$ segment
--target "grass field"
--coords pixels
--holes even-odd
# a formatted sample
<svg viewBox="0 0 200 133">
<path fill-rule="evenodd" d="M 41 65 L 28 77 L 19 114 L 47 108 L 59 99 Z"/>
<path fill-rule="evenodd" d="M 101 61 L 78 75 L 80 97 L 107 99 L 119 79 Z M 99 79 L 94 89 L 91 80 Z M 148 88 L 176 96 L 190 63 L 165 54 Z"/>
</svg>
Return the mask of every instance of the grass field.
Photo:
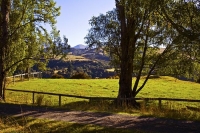
<svg viewBox="0 0 200 133">
<path fill-rule="evenodd" d="M 86 61 L 90 60 L 82 56 L 70 55 L 71 54 L 67 55 L 67 57 L 63 60 L 66 61 L 78 61 L 76 60 L 81 61 Z M 57 56 L 59 57 L 55 58 L 59 60 L 61 57 L 62 56 Z"/>
<path fill-rule="evenodd" d="M 15 85 L 11 84 L 6 88 L 12 88 L 17 89 L 28 90 L 37 91 L 50 92 L 66 94 L 71 94 L 85 96 L 89 96 L 110 97 L 116 97 L 118 92 L 118 79 L 85 79 L 81 80 L 71 79 L 33 79 L 33 80 L 21 82 L 18 82 L 14 84 Z M 183 81 L 170 77 L 160 77 L 162 78 L 149 79 L 149 80 L 146 85 L 143 89 L 138 95 L 137 97 L 159 97 L 176 98 L 195 99 L 199 99 L 200 91 L 200 84 L 192 82 L 187 81 Z M 133 84 L 135 80 L 136 79 L 133 79 Z M 139 83 L 141 84 L 143 80 Z"/>
<path fill-rule="evenodd" d="M 36 91 L 49 92 L 65 94 L 69 94 L 81 96 L 98 97 L 109 97 L 116 98 L 118 91 L 118 79 L 83 79 L 79 80 L 73 79 L 33 79 L 33 80 L 21 82 L 17 82 L 13 85 L 12 83 L 7 87 L 9 88 Z M 162 77 L 158 78 L 153 78 L 148 81 L 146 85 L 143 89 L 136 97 L 143 98 L 171 98 L 194 99 L 199 99 L 200 91 L 200 84 L 192 82 L 179 80 L 172 77 Z M 7 91 L 6 94 L 6 102 L 22 103 L 29 104 L 32 102 L 32 94 Z M 54 106 L 58 106 L 58 96 L 42 95 L 37 96 L 43 100 L 43 105 Z M 68 105 L 68 107 L 72 107 L 72 103 L 77 104 L 86 100 L 83 99 L 71 98 L 64 97 L 66 98 L 62 98 L 62 105 Z M 184 108 L 188 105 L 198 107 L 200 107 L 200 103 L 199 103 L 176 102 L 176 105 L 180 105 L 180 108 Z M 165 102 L 171 106 L 171 102 Z M 142 79 L 140 83 L 141 84 L 144 79 Z M 135 79 L 133 79 L 134 84 Z M 101 103 L 104 104 L 106 103 Z"/>
<path fill-rule="evenodd" d="M 68 79 L 33 79 L 29 81 L 17 82 L 13 85 L 14 84 L 10 84 L 6 87 L 15 89 L 37 91 L 58 93 L 67 94 L 77 95 L 81 96 L 102 97 L 111 97 L 116 98 L 118 91 L 118 79 L 86 79 L 82 80 Z M 112 102 L 108 101 L 103 101 L 91 103 L 86 100 L 82 99 L 72 98 L 62 98 L 62 108 L 68 108 L 74 110 L 78 110 L 95 111 L 102 112 L 100 111 L 115 113 L 128 113 L 134 115 L 146 115 L 150 116 L 172 118 L 179 119 L 196 120 L 200 120 L 200 111 L 191 111 L 186 108 L 188 105 L 193 107 L 200 108 L 200 103 L 178 102 L 164 102 L 167 108 L 164 108 L 161 110 L 157 108 L 157 103 L 150 103 L 151 107 L 150 105 L 147 109 L 142 108 L 138 110 L 128 107 L 119 107 L 113 106 Z M 7 118 L 0 118 L 0 128 L 7 132 L 11 132 L 15 131 L 24 132 L 31 130 L 35 132 L 49 132 L 55 130 L 60 132 L 67 131 L 74 133 L 81 132 L 120 132 L 126 132 L 128 133 L 133 131 L 115 129 L 89 125 L 83 125 L 72 123 L 53 121 L 38 119 L 28 118 L 25 122 L 20 119 L 14 120 Z M 162 77 L 158 78 L 154 78 L 149 80 L 143 90 L 139 93 L 137 97 L 150 98 L 171 98 L 194 99 L 199 99 L 200 93 L 200 84 L 192 82 L 184 81 L 179 80 L 171 77 Z M 23 103 L 27 104 L 31 104 L 32 100 L 32 94 L 22 93 L 16 92 L 6 91 L 6 101 L 9 103 L 15 103 L 19 104 Z M 58 106 L 58 96 L 41 95 L 37 95 L 36 101 L 41 98 L 42 105 L 47 106 Z M 8 120 L 7 124 L 4 122 Z M 133 79 L 134 84 L 135 79 Z M 140 80 L 143 81 L 144 79 Z"/>
</svg>

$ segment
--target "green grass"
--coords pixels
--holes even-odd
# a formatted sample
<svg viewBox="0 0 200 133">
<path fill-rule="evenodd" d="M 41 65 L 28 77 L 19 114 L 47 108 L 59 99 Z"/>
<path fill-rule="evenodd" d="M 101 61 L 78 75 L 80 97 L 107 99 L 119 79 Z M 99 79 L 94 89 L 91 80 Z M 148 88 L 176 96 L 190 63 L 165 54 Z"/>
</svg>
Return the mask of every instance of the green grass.
<svg viewBox="0 0 200 133">
<path fill-rule="evenodd" d="M 187 109 L 186 106 L 200 107 L 200 103 L 178 102 L 162 102 L 163 105 L 161 110 L 157 108 L 158 102 L 152 102 L 148 103 L 146 108 L 143 107 L 139 110 L 133 109 L 135 108 L 125 106 L 121 107 L 117 107 L 110 101 L 106 101 L 88 102 L 87 100 L 74 98 L 62 98 L 62 108 L 68 108 L 74 110 L 78 110 L 95 111 L 102 112 L 100 111 L 115 113 L 128 113 L 134 115 L 144 115 L 160 117 L 180 119 L 195 120 L 200 120 L 200 115 L 199 111 L 192 111 Z M 29 81 L 19 82 L 9 85 L 8 88 L 24 90 L 38 91 L 58 93 L 66 94 L 70 94 L 83 96 L 106 97 L 117 97 L 118 89 L 118 79 L 86 79 L 82 80 L 68 79 L 33 79 Z M 74 133 L 83 132 L 98 132 L 102 133 L 127 132 L 134 132 L 128 130 L 108 128 L 98 126 L 90 125 L 82 125 L 80 124 L 55 121 L 40 119 L 27 118 L 26 121 L 23 119 L 16 119 L 11 117 L 9 118 L 0 118 L 0 128 L 4 132 L 29 132 L 30 129 L 33 132 L 70 132 Z M 200 91 L 200 84 L 192 82 L 178 80 L 174 78 L 170 77 L 163 77 L 159 78 L 150 79 L 147 83 L 143 90 L 139 93 L 137 97 L 150 98 L 172 98 L 195 99 L 199 99 Z M 31 104 L 32 100 L 32 94 L 23 93 L 6 91 L 6 100 L 8 103 L 27 104 Z M 49 106 L 58 106 L 58 96 L 40 95 L 36 95 L 36 101 L 41 99 L 42 105 Z M 133 79 L 134 84 L 135 79 Z M 140 80 L 143 81 L 144 79 Z M 4 121 L 9 120 L 6 122 Z"/>
<path fill-rule="evenodd" d="M 34 79 L 30 81 L 20 82 L 15 83 L 15 85 L 11 84 L 7 87 L 10 88 L 37 91 L 50 92 L 66 94 L 71 94 L 83 96 L 87 96 L 108 97 L 117 97 L 118 89 L 119 88 L 118 83 L 119 79 L 85 79 L 81 80 L 71 79 Z M 165 98 L 163 97 L 172 98 L 176 98 L 195 99 L 199 99 L 200 91 L 200 84 L 192 82 L 178 80 L 174 78 L 170 77 L 160 77 L 162 78 L 149 79 L 149 80 L 146 85 L 143 89 L 138 95 L 137 97 L 160 97 Z M 140 83 L 140 85 L 143 80 L 143 78 Z M 133 82 L 134 84 L 134 80 L 133 78 Z"/>
<path fill-rule="evenodd" d="M 199 97 L 200 93 L 200 84 L 192 82 L 179 80 L 171 77 L 163 77 L 159 78 L 151 79 L 147 82 L 147 84 L 138 96 L 139 97 L 160 97 L 175 98 L 192 99 L 200 99 Z"/>
<path fill-rule="evenodd" d="M 14 85 L 10 84 L 8 87 L 8 88 L 12 88 L 26 90 L 32 90 L 37 91 L 50 92 L 66 94 L 70 94 L 86 96 L 99 96 L 116 97 L 116 96 L 118 89 L 118 80 L 98 79 L 86 79 L 82 80 L 70 79 L 34 79 L 30 81 L 20 82 L 18 82 Z"/>
<path fill-rule="evenodd" d="M 3 118 L 1 115 L 0 122 L 0 132 L 3 133 L 18 133 L 16 132 L 22 133 L 20 132 L 29 133 L 50 133 L 48 132 L 55 133 L 98 133 L 137 133 L 141 132 L 136 130 L 120 129 L 111 128 L 98 126 L 88 124 L 88 125 L 73 123 L 66 122 L 60 121 L 56 121 L 44 119 L 38 119 L 22 117 L 18 118 L 5 116 Z"/>
<path fill-rule="evenodd" d="M 77 95 L 81 96 L 98 97 L 109 97 L 116 98 L 118 93 L 118 85 L 119 79 L 83 79 L 79 80 L 71 79 L 33 79 L 33 80 L 21 82 L 17 82 L 13 85 L 12 83 L 7 87 L 16 89 L 36 91 L 51 92 L 56 93 Z M 182 110 L 186 110 L 188 111 L 180 116 L 186 120 L 188 115 L 191 116 L 190 110 L 187 110 L 186 106 L 191 106 L 196 108 L 200 108 L 200 103 L 176 102 L 162 101 L 162 108 L 170 112 L 169 109 L 172 110 L 172 115 L 171 113 L 166 115 L 166 111 L 158 113 L 155 109 L 159 111 L 158 107 L 158 101 L 150 101 L 147 105 L 147 109 L 137 110 L 130 107 L 116 107 L 111 101 L 89 102 L 83 99 L 62 97 L 62 107 L 71 109 L 76 110 L 99 111 L 117 113 L 128 113 L 136 115 L 149 115 L 165 116 L 169 116 L 173 117 L 173 114 L 181 113 L 185 112 Z M 200 84 L 192 82 L 187 81 L 183 81 L 170 77 L 162 77 L 158 78 L 153 78 L 148 81 L 146 85 L 143 89 L 136 97 L 149 98 L 171 98 L 194 99 L 199 99 L 200 91 Z M 19 103 L 32 104 L 32 94 L 6 91 L 6 101 L 12 103 Z M 35 102 L 42 98 L 41 105 L 50 106 L 58 106 L 58 96 L 42 95 L 36 95 Z M 199 115 L 190 117 L 193 119 L 200 119 Z M 174 112 L 174 110 L 178 110 L 180 112 Z M 140 85 L 142 84 L 143 78 L 140 83 Z M 135 79 L 133 79 L 134 84 Z"/>
</svg>

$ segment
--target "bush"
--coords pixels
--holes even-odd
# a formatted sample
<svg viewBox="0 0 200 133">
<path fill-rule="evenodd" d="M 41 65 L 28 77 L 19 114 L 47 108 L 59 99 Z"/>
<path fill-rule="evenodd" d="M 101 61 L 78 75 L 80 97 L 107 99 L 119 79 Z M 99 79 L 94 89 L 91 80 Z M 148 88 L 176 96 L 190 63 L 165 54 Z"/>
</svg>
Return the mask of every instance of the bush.
<svg viewBox="0 0 200 133">
<path fill-rule="evenodd" d="M 197 80 L 197 83 L 200 83 L 200 76 Z"/>
<path fill-rule="evenodd" d="M 50 77 L 53 79 L 59 79 L 64 78 L 64 76 L 59 74 L 54 74 Z"/>
<path fill-rule="evenodd" d="M 119 79 L 119 76 L 117 75 L 115 76 L 110 76 L 106 79 Z"/>
<path fill-rule="evenodd" d="M 71 76 L 71 79 L 91 79 L 91 78 L 87 73 L 81 72 L 79 73 L 77 73 Z"/>
<path fill-rule="evenodd" d="M 44 98 L 44 95 L 38 95 L 36 99 L 36 102 L 37 106 L 41 106 Z"/>
</svg>

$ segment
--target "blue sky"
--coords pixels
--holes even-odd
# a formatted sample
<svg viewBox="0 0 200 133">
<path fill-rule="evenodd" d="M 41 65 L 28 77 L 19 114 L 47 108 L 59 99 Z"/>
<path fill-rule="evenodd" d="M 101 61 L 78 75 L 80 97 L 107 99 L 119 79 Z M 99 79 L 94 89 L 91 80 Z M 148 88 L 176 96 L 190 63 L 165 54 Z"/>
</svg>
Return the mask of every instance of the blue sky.
<svg viewBox="0 0 200 133">
<path fill-rule="evenodd" d="M 67 37 L 71 46 L 74 46 L 78 44 L 82 44 L 86 45 L 84 42 L 84 38 L 87 34 L 89 29 L 90 29 L 89 20 L 93 16 L 99 16 L 100 12 L 101 13 L 105 14 L 106 12 L 112 10 L 114 7 L 115 9 L 115 0 L 55 0 L 57 4 L 57 6 L 61 6 L 61 15 L 57 18 L 57 22 L 56 26 L 59 31 L 60 29 L 61 38 L 64 34 Z"/>
</svg>

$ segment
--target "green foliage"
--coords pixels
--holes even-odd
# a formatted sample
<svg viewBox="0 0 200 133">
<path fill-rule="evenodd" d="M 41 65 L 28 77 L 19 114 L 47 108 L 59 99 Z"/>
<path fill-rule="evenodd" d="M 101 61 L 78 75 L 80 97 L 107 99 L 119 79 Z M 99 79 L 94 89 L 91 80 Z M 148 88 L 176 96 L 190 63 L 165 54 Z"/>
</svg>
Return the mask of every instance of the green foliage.
<svg viewBox="0 0 200 133">
<path fill-rule="evenodd" d="M 59 33 L 61 32 L 55 28 L 57 27 L 53 27 L 49 37 L 50 45 L 47 49 L 46 47 L 46 52 L 50 54 L 48 55 L 52 58 L 58 58 L 56 57 L 61 56 L 61 59 L 66 57 L 66 53 L 67 55 L 69 48 L 70 50 L 70 45 L 68 44 L 68 40 L 64 35 L 62 40 Z"/>
<path fill-rule="evenodd" d="M 169 0 L 171 1 L 162 1 L 160 7 L 160 12 L 162 12 L 163 17 L 167 20 L 174 29 L 174 30 L 178 31 L 176 38 L 175 40 L 174 38 L 174 43 L 177 47 L 177 49 L 186 55 L 187 55 L 188 58 L 192 58 L 190 60 L 199 62 L 200 57 L 199 53 L 199 49 L 200 37 L 199 39 L 200 31 L 199 33 L 200 26 L 199 22 L 200 18 L 199 16 L 200 10 L 199 2 L 197 1 L 190 0 L 186 1 L 175 1 Z"/>
<path fill-rule="evenodd" d="M 60 79 L 64 78 L 64 76 L 56 73 L 57 74 L 54 74 L 50 77 L 53 79 Z"/>
<path fill-rule="evenodd" d="M 65 36 L 64 39 L 64 43 L 59 36 L 59 31 L 57 31 L 55 27 L 56 21 L 56 17 L 60 15 L 60 7 L 56 7 L 56 2 L 53 0 L 40 0 L 36 1 L 28 0 L 13 0 L 15 1 L 8 0 L 5 1 L 1 1 L 1 7 L 6 10 L 4 12 L 2 9 L 0 17 L 2 21 L 2 25 L 0 29 L 1 33 L 0 34 L 1 41 L 0 47 L 1 59 L 0 73 L 4 73 L 8 75 L 12 75 L 15 70 L 20 70 L 25 72 L 29 72 L 30 68 L 36 64 L 38 64 L 40 70 L 44 70 L 47 62 L 46 60 L 54 54 L 62 54 L 67 53 L 67 49 L 69 49 L 68 40 Z M 1 84 L 0 85 L 0 96 L 2 96 L 3 89 L 4 76 L 0 80 Z M 46 24 L 52 27 L 53 31 L 50 35 L 44 27 Z"/>
<path fill-rule="evenodd" d="M 56 7 L 56 4 L 54 0 L 48 1 L 40 0 L 36 2 L 29 0 L 24 0 L 22 1 L 16 0 L 11 3 L 10 15 L 9 28 L 9 49 L 7 49 L 6 57 L 5 62 L 5 69 L 8 69 L 11 75 L 16 69 L 24 71 L 38 63 L 39 69 L 44 70 L 47 62 L 46 59 L 55 55 L 62 55 L 66 54 L 70 46 L 68 44 L 68 39 L 64 36 L 62 41 L 59 35 L 59 32 L 54 25 L 56 24 L 56 17 L 60 15 L 60 7 Z M 47 24 L 52 27 L 52 32 L 49 34 L 43 26 Z"/>
<path fill-rule="evenodd" d="M 110 11 L 109 11 L 104 15 L 105 14 L 100 14 L 100 15 L 96 17 L 94 15 L 89 21 L 89 25 L 90 23 L 91 27 L 88 33 L 85 38 L 86 42 L 89 46 L 90 47 L 95 47 L 98 49 L 102 49 L 106 51 L 111 58 L 111 61 L 112 65 L 116 65 L 118 66 L 117 62 L 119 62 L 119 58 L 121 51 L 119 47 L 120 43 L 120 23 L 117 18 L 117 13 L 115 8 L 114 10 Z"/>
<path fill-rule="evenodd" d="M 81 72 L 77 72 L 79 73 L 76 73 L 69 78 L 73 79 L 90 79 L 91 78 L 87 73 Z"/>
<path fill-rule="evenodd" d="M 9 39 L 9 52 L 7 56 L 7 61 L 6 66 L 10 66 L 16 62 L 23 59 L 24 58 L 32 58 L 35 60 L 28 60 L 28 59 L 21 62 L 14 67 L 21 65 L 21 69 L 27 68 L 28 67 L 32 67 L 36 62 L 40 61 L 41 56 L 45 54 L 45 53 L 41 51 L 44 51 L 44 47 L 50 47 L 46 44 L 51 43 L 47 42 L 48 40 L 48 35 L 47 31 L 43 28 L 41 24 L 47 23 L 48 24 L 53 25 L 57 22 L 55 20 L 58 15 L 59 17 L 60 11 L 59 13 L 60 7 L 55 7 L 55 2 L 53 1 L 42 1 L 34 2 L 30 0 L 19 1 L 18 0 L 11 2 L 12 6 L 10 15 L 10 22 L 9 24 L 11 37 Z"/>
</svg>

